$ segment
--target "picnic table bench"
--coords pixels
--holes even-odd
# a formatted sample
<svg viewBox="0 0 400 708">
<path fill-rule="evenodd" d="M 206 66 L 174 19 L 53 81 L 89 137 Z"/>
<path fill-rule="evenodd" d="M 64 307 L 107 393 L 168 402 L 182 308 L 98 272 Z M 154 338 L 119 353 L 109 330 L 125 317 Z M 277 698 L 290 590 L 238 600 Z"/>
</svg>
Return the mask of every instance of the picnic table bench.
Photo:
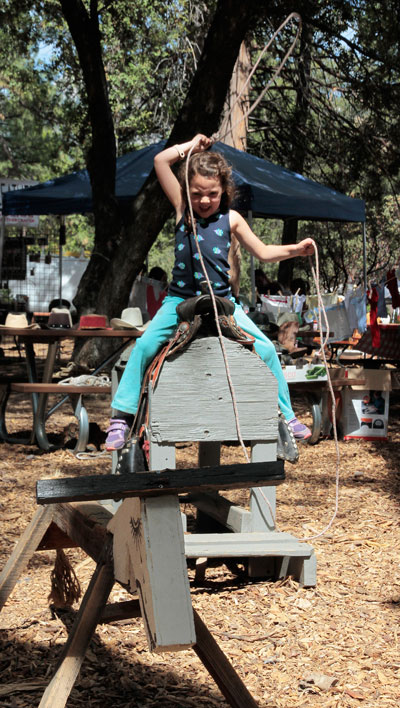
<svg viewBox="0 0 400 708">
<path fill-rule="evenodd" d="M 46 420 L 52 414 L 67 400 L 71 403 L 74 416 L 78 422 L 78 435 L 76 444 L 72 452 L 76 453 L 85 450 L 87 446 L 89 437 L 89 419 L 84 399 L 88 395 L 111 395 L 111 386 L 76 385 L 72 384 L 50 383 L 34 383 L 9 380 L 5 382 L 4 378 L 0 383 L 1 396 L 0 411 L 0 438 L 7 442 L 25 444 L 33 443 L 35 436 L 40 447 L 46 447 L 50 445 L 45 430 Z M 19 438 L 11 437 L 7 430 L 6 419 L 6 411 L 9 397 L 11 393 L 23 393 L 35 395 L 39 402 L 42 398 L 42 406 L 36 401 L 33 427 L 33 431 L 29 438 Z M 50 413 L 45 412 L 48 394 L 56 394 L 60 396 L 60 400 L 52 408 Z"/>
<path fill-rule="evenodd" d="M 64 402 L 69 401 L 79 425 L 77 444 L 72 452 L 76 453 L 86 450 L 89 434 L 89 420 L 83 397 L 89 395 L 111 394 L 111 386 L 76 385 L 72 383 L 65 384 L 53 382 L 53 378 L 57 348 L 61 340 L 94 337 L 99 338 L 117 338 L 123 340 L 111 355 L 106 357 L 91 375 L 95 376 L 116 360 L 122 352 L 139 336 L 137 330 L 126 330 L 100 329 L 79 330 L 62 328 L 44 329 L 25 329 L 3 328 L 1 334 L 17 337 L 25 347 L 27 372 L 25 381 L 13 376 L 0 378 L 0 439 L 6 442 L 25 444 L 36 442 L 41 449 L 48 451 L 54 449 L 47 436 L 45 426 L 48 419 Z M 28 440 L 8 435 L 6 424 L 6 411 L 10 393 L 30 394 L 32 402 L 33 422 L 32 434 Z M 34 348 L 34 343 L 47 343 L 48 348 L 44 366 L 42 381 L 38 381 L 36 358 Z M 60 400 L 47 411 L 48 395 L 60 394 Z"/>
</svg>

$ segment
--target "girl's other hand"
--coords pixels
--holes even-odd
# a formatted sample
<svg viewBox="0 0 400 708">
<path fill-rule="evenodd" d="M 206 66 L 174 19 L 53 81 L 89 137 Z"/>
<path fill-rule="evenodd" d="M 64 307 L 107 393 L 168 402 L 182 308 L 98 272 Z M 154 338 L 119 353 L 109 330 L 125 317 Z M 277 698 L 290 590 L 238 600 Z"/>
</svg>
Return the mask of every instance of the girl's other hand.
<svg viewBox="0 0 400 708">
<path fill-rule="evenodd" d="M 192 140 L 192 142 L 195 146 L 192 151 L 192 154 L 198 152 L 196 153 L 201 152 L 207 150 L 212 144 L 212 143 L 211 139 L 206 136 L 202 134 L 197 134 Z"/>
<path fill-rule="evenodd" d="M 314 243 L 312 239 L 311 238 L 307 238 L 300 241 L 297 245 L 297 253 L 296 255 L 305 257 L 308 256 L 312 256 L 314 253 L 315 248 L 314 247 Z"/>
</svg>

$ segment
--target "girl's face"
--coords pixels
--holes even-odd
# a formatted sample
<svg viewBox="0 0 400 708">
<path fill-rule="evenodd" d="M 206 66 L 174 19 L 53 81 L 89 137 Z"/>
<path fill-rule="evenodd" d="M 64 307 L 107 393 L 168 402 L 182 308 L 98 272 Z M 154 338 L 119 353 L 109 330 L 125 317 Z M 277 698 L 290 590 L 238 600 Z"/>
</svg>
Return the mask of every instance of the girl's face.
<svg viewBox="0 0 400 708">
<path fill-rule="evenodd" d="M 199 216 L 207 218 L 219 210 L 222 194 L 222 186 L 219 178 L 212 178 L 206 177 L 196 174 L 191 178 L 189 189 L 189 193 L 193 209 Z"/>
</svg>

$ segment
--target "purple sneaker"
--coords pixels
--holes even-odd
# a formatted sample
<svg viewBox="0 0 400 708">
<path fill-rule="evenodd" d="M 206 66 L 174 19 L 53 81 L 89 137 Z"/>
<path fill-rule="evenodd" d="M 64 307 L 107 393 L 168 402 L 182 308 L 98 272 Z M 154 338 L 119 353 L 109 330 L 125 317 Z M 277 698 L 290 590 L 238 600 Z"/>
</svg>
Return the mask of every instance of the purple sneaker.
<svg viewBox="0 0 400 708">
<path fill-rule="evenodd" d="M 115 418 L 110 420 L 110 424 L 107 430 L 107 436 L 105 444 L 107 451 L 119 450 L 124 446 L 130 430 L 128 423 L 123 419 L 117 419 Z"/>
<path fill-rule="evenodd" d="M 312 433 L 308 427 L 302 424 L 296 417 L 291 420 L 287 422 L 296 440 L 304 441 L 311 437 Z"/>
</svg>

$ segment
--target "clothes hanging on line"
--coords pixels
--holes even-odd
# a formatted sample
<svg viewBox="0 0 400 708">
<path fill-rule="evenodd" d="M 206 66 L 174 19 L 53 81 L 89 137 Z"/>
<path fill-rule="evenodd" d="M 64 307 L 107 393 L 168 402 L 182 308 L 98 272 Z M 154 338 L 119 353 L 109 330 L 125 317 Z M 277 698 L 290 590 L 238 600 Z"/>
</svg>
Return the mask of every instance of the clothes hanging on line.
<svg viewBox="0 0 400 708">
<path fill-rule="evenodd" d="M 370 327 L 372 338 L 372 346 L 375 348 L 379 348 L 380 344 L 380 331 L 377 319 L 378 300 L 379 296 L 376 287 L 372 287 L 372 289 L 367 291 L 367 295 L 370 306 Z"/>
<path fill-rule="evenodd" d="M 397 278 L 394 267 L 387 272 L 386 278 L 387 278 L 386 284 L 391 296 L 392 300 L 392 305 L 393 309 L 400 307 L 400 296 L 398 288 Z"/>
</svg>

